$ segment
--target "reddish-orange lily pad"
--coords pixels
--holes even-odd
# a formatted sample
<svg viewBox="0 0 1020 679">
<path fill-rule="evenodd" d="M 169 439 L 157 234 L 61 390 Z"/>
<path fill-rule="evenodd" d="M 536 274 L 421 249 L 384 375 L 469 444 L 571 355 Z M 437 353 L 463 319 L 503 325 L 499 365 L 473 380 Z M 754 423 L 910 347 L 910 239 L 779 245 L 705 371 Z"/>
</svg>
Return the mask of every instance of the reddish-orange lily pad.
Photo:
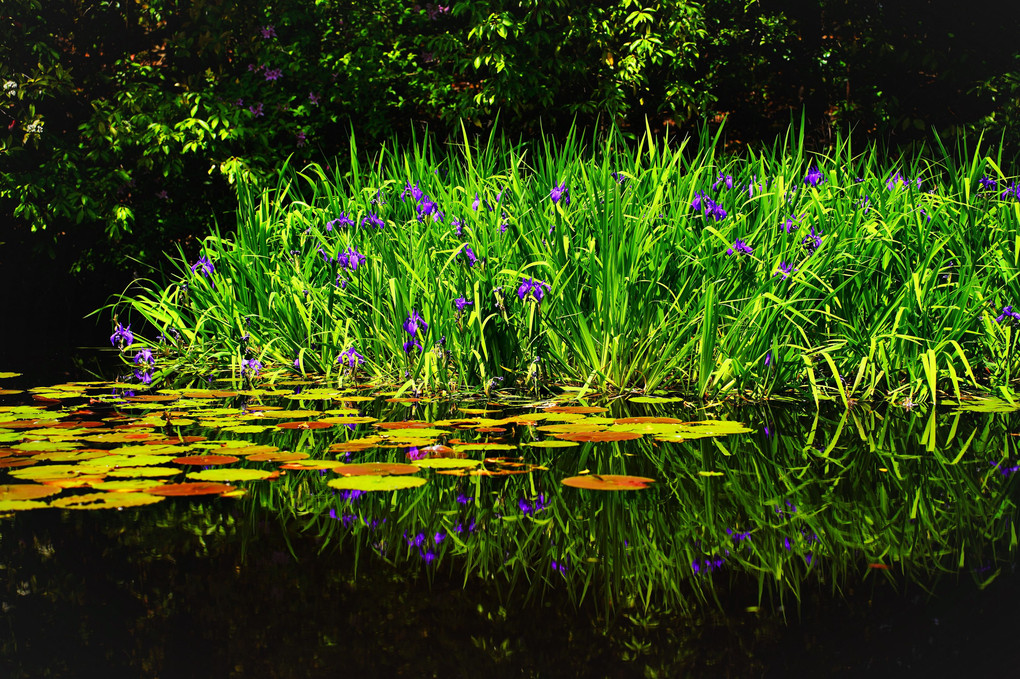
<svg viewBox="0 0 1020 679">
<path fill-rule="evenodd" d="M 0 501 L 7 500 L 31 500 L 46 497 L 57 494 L 62 491 L 60 489 L 49 485 L 29 483 L 21 484 L 8 484 L 0 485 Z"/>
<path fill-rule="evenodd" d="M 175 458 L 172 461 L 177 464 L 188 465 L 210 466 L 228 464 L 239 461 L 240 458 L 230 455 L 194 455 Z"/>
<path fill-rule="evenodd" d="M 171 496 L 190 496 L 219 494 L 234 490 L 234 486 L 222 483 L 204 482 L 184 482 L 186 483 L 169 484 L 147 490 L 147 492 L 154 495 Z"/>
<path fill-rule="evenodd" d="M 665 417 L 643 416 L 620 418 L 615 420 L 615 424 L 683 424 L 686 422 L 680 419 Z"/>
<path fill-rule="evenodd" d="M 253 454 L 246 457 L 247 460 L 257 462 L 291 462 L 305 459 L 309 457 L 308 453 L 296 452 L 276 451 L 278 452 L 266 452 Z"/>
<path fill-rule="evenodd" d="M 605 431 L 591 431 L 588 432 L 554 433 L 553 436 L 560 439 L 579 442 L 608 442 L 630 440 L 641 438 L 642 434 L 631 432 Z"/>
<path fill-rule="evenodd" d="M 644 477 L 624 475 L 613 475 L 609 474 L 599 475 L 592 474 L 571 477 L 561 480 L 562 484 L 576 488 L 592 490 L 613 491 L 646 489 L 650 483 L 655 483 L 654 479 Z"/>
<path fill-rule="evenodd" d="M 334 467 L 333 471 L 344 476 L 377 475 L 389 475 L 412 474 L 419 471 L 419 467 L 407 464 L 370 462 L 370 463 L 345 464 Z"/>
</svg>

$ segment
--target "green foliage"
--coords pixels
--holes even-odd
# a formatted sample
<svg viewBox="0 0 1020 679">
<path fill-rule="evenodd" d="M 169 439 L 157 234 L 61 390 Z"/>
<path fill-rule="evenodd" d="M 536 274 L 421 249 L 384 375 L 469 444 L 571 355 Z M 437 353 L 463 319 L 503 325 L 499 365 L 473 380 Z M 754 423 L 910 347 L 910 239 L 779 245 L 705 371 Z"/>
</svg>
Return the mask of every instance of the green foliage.
<svg viewBox="0 0 1020 679">
<path fill-rule="evenodd" d="M 802 131 L 766 153 L 716 160 L 716 140 L 703 135 L 694 149 L 657 142 L 649 133 L 634 147 L 616 136 L 587 144 L 571 133 L 563 141 L 513 145 L 492 136 L 484 145 L 465 139 L 446 154 L 427 142 L 403 152 L 388 145 L 362 166 L 355 146 L 350 149 L 350 171 L 341 175 L 317 165 L 283 173 L 275 190 L 257 190 L 243 182 L 235 236 L 217 232 L 206 239 L 201 261 L 179 260 L 180 277 L 168 286 L 147 284 L 144 292 L 122 300 L 166 337 L 180 338 L 158 348 L 179 360 L 177 368 L 202 372 L 215 363 L 239 368 L 246 359 L 335 376 L 355 372 L 426 389 L 487 388 L 500 379 L 526 389 L 562 382 L 618 389 L 677 388 L 706 397 L 740 393 L 763 396 L 791 390 L 844 403 L 883 396 L 912 402 L 975 389 L 1010 389 L 1018 370 L 1012 307 L 1020 298 L 1020 196 L 997 162 L 974 151 L 968 164 L 956 166 L 946 152 L 940 165 L 929 155 L 881 161 L 872 147 L 858 154 L 842 139 L 830 156 L 805 156 Z M 368 358 L 364 366 L 351 366 L 351 348 Z M 415 313 L 424 319 L 416 333 L 406 323 Z M 355 267 L 347 259 L 353 250 L 365 257 Z M 570 192 L 554 200 L 553 186 Z"/>
</svg>

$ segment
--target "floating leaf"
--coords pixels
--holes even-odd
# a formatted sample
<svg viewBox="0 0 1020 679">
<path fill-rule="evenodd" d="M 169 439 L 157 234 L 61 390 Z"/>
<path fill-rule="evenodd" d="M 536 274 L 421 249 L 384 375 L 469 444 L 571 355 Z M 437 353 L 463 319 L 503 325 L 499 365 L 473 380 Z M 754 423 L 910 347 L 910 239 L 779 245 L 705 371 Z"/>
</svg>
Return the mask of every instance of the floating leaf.
<svg viewBox="0 0 1020 679">
<path fill-rule="evenodd" d="M 108 480 L 92 483 L 91 487 L 97 490 L 109 492 L 136 492 L 149 491 L 166 483 L 155 479 L 119 479 L 117 480 Z"/>
<path fill-rule="evenodd" d="M 557 448 L 574 447 L 579 445 L 579 443 L 574 441 L 551 439 L 529 442 L 522 444 L 530 447 L 549 448 Z"/>
<path fill-rule="evenodd" d="M 32 456 L 32 459 L 43 461 L 58 462 L 75 462 L 93 459 L 109 455 L 106 451 L 87 449 L 89 450 L 42 453 Z"/>
<path fill-rule="evenodd" d="M 205 481 L 234 482 L 260 480 L 276 478 L 278 473 L 257 469 L 235 468 L 217 469 L 203 470 L 186 474 L 187 478 Z"/>
<path fill-rule="evenodd" d="M 1012 412 L 1020 409 L 1020 401 L 1012 402 L 994 397 L 978 398 L 960 404 L 956 409 L 960 411 L 995 413 L 1003 413 Z"/>
<path fill-rule="evenodd" d="M 50 506 L 67 509 L 105 509 L 131 507 L 146 505 L 162 501 L 166 498 L 146 493 L 116 493 L 100 492 L 64 497 L 53 500 Z"/>
<path fill-rule="evenodd" d="M 50 464 L 27 468 L 16 469 L 8 473 L 13 477 L 32 480 L 53 479 L 70 478 L 81 475 L 83 472 L 82 467 L 78 465 L 62 464 Z"/>
<path fill-rule="evenodd" d="M 543 409 L 549 413 L 583 414 L 589 414 L 607 412 L 609 408 L 594 406 L 554 406 Z"/>
<path fill-rule="evenodd" d="M 240 434 L 247 434 L 260 433 L 273 428 L 267 425 L 239 425 L 224 427 L 223 431 Z"/>
<path fill-rule="evenodd" d="M 43 508 L 50 507 L 48 503 L 35 500 L 6 500 L 0 499 L 0 512 L 13 511 L 18 511 Z"/>
<path fill-rule="evenodd" d="M 21 376 L 22 373 L 5 371 L 0 371 L 0 379 L 4 379 L 16 377 Z"/>
<path fill-rule="evenodd" d="M 327 482 L 330 487 L 341 490 L 380 491 L 392 491 L 418 487 L 426 484 L 426 479 L 413 476 L 386 476 L 358 475 L 356 476 L 349 476 L 333 479 Z"/>
<path fill-rule="evenodd" d="M 379 475 L 397 475 L 412 474 L 418 472 L 418 467 L 408 464 L 393 463 L 367 462 L 369 463 L 346 464 L 342 464 L 334 466 L 334 471 L 344 476 Z"/>
<path fill-rule="evenodd" d="M 296 422 L 286 422 L 276 425 L 277 428 L 284 429 L 293 429 L 304 430 L 323 429 L 333 427 L 332 423 L 324 421 L 298 421 Z"/>
<path fill-rule="evenodd" d="M 401 421 L 397 422 L 378 422 L 374 425 L 378 428 L 390 430 L 395 429 L 425 429 L 434 427 L 433 423 L 422 421 Z"/>
<path fill-rule="evenodd" d="M 8 458 L 4 459 L 0 459 L 0 469 L 9 468 L 20 468 L 35 465 L 39 461 L 27 458 Z"/>
<path fill-rule="evenodd" d="M 0 501 L 9 500 L 32 500 L 51 496 L 59 493 L 62 489 L 51 486 L 42 484 L 22 483 L 24 484 L 10 484 L 0 485 Z"/>
<path fill-rule="evenodd" d="M 376 422 L 378 418 L 363 416 L 354 416 L 350 417 L 332 417 L 322 418 L 320 421 L 344 426 L 352 424 L 360 424 Z"/>
<path fill-rule="evenodd" d="M 153 489 L 149 492 L 154 495 L 167 496 L 184 496 L 217 495 L 235 490 L 235 487 L 224 483 L 200 482 L 184 482 L 186 483 L 170 484 L 164 485 Z"/>
<path fill-rule="evenodd" d="M 337 460 L 305 459 L 306 460 L 295 461 L 280 465 L 280 469 L 293 470 L 325 470 L 334 469 L 337 464 Z"/>
<path fill-rule="evenodd" d="M 156 478 L 172 476 L 182 473 L 182 469 L 175 467 L 166 467 L 159 466 L 155 467 L 129 467 L 112 469 L 107 472 L 105 476 L 120 478 Z"/>
<path fill-rule="evenodd" d="M 419 459 L 413 462 L 414 465 L 422 468 L 441 469 L 466 468 L 473 468 L 481 465 L 483 461 L 463 458 L 433 457 Z"/>
<path fill-rule="evenodd" d="M 65 451 L 80 447 L 84 444 L 74 442 L 29 441 L 31 442 L 22 443 L 11 446 L 14 449 L 22 451 L 33 451 L 37 452 L 56 451 Z"/>
<path fill-rule="evenodd" d="M 305 459 L 309 457 L 308 453 L 298 452 L 275 451 L 277 452 L 272 452 L 258 453 L 246 456 L 246 459 L 254 462 L 291 462 Z"/>
<path fill-rule="evenodd" d="M 240 458 L 232 455 L 194 455 L 174 458 L 173 463 L 184 465 L 211 466 L 229 464 L 240 461 Z"/>
<path fill-rule="evenodd" d="M 585 475 L 566 478 L 560 482 L 565 485 L 576 488 L 592 490 L 615 491 L 645 489 L 651 483 L 655 483 L 654 479 L 645 477 L 622 475 L 607 475 Z"/>
<path fill-rule="evenodd" d="M 591 432 L 557 433 L 553 436 L 564 440 L 582 442 L 610 442 L 639 439 L 643 434 L 630 432 L 610 431 L 593 431 Z"/>
<path fill-rule="evenodd" d="M 615 421 L 616 424 L 684 424 L 685 420 L 667 417 L 639 416 L 637 417 L 617 418 Z"/>
<path fill-rule="evenodd" d="M 454 451 L 468 453 L 475 451 L 488 450 L 515 450 L 516 446 L 507 444 L 497 443 L 462 443 L 454 446 Z"/>
</svg>

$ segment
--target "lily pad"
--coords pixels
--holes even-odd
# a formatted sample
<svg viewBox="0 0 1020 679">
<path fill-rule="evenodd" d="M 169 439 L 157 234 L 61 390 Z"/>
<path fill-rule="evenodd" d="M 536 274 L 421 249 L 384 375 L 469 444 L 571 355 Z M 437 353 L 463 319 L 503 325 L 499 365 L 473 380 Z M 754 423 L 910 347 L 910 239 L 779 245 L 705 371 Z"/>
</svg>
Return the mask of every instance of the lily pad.
<svg viewBox="0 0 1020 679">
<path fill-rule="evenodd" d="M 403 475 L 416 473 L 419 469 L 415 465 L 394 463 L 368 462 L 370 463 L 344 464 L 337 465 L 332 468 L 335 472 L 344 476 L 357 476 L 370 475 L 374 476 L 383 475 Z"/>
<path fill-rule="evenodd" d="M 176 483 L 168 483 L 148 491 L 155 495 L 162 495 L 167 498 L 171 498 L 192 497 L 192 495 L 217 495 L 224 492 L 230 492 L 235 489 L 235 486 L 224 483 L 212 483 L 197 481 L 196 482 Z"/>
<path fill-rule="evenodd" d="M 148 492 L 155 488 L 164 484 L 165 482 L 154 479 L 118 479 L 114 480 L 107 480 L 90 484 L 93 489 L 109 492 Z"/>
<path fill-rule="evenodd" d="M 574 447 L 580 445 L 578 442 L 572 441 L 552 439 L 546 439 L 544 440 L 528 442 L 523 444 L 530 447 L 547 448 L 557 448 Z"/>
<path fill-rule="evenodd" d="M 24 484 L 8 484 L 0 485 L 0 501 L 11 500 L 33 500 L 51 496 L 60 493 L 62 489 L 51 486 L 42 484 L 22 483 Z"/>
<path fill-rule="evenodd" d="M 235 487 L 224 483 L 200 482 L 184 482 L 186 483 L 169 484 L 150 490 L 151 494 L 163 496 L 191 496 L 221 494 L 235 490 Z"/>
<path fill-rule="evenodd" d="M 330 487 L 343 490 L 357 490 L 370 492 L 375 491 L 391 491 L 419 487 L 426 483 L 426 478 L 411 476 L 399 476 L 389 475 L 385 476 L 363 475 L 340 477 L 326 482 Z"/>
<path fill-rule="evenodd" d="M 144 467 L 128 467 L 113 469 L 106 472 L 106 476 L 118 478 L 159 478 L 173 476 L 182 473 L 181 469 L 176 467 L 152 466 Z"/>
<path fill-rule="evenodd" d="M 202 481 L 235 482 L 245 481 L 264 480 L 278 477 L 278 473 L 259 469 L 235 468 L 225 468 L 223 469 L 217 469 L 203 470 L 186 474 L 187 478 Z"/>
<path fill-rule="evenodd" d="M 286 422 L 276 425 L 277 428 L 282 429 L 311 430 L 322 429 L 333 427 L 333 423 L 322 421 L 297 421 L 293 422 Z"/>
<path fill-rule="evenodd" d="M 63 497 L 52 501 L 50 506 L 67 509 L 105 509 L 131 507 L 147 505 L 162 501 L 166 498 L 150 494 L 138 492 L 134 493 L 121 493 L 99 492 Z"/>
<path fill-rule="evenodd" d="M 654 479 L 645 477 L 624 475 L 596 475 L 592 474 L 571 477 L 561 480 L 562 484 L 571 487 L 590 490 L 613 491 L 646 489 L 650 483 L 655 483 Z"/>
<path fill-rule="evenodd" d="M 310 456 L 306 453 L 298 452 L 275 451 L 275 452 L 256 453 L 246 457 L 247 460 L 255 462 L 291 462 L 306 459 Z"/>
<path fill-rule="evenodd" d="M 45 508 L 51 506 L 47 503 L 36 500 L 6 500 L 0 499 L 0 512 L 28 510 L 33 509 Z"/>
<path fill-rule="evenodd" d="M 464 458 L 434 457 L 429 457 L 414 461 L 413 464 L 418 467 L 435 469 L 474 468 L 481 465 L 483 461 Z"/>
<path fill-rule="evenodd" d="M 240 461 L 240 458 L 232 455 L 194 455 L 175 458 L 173 460 L 174 464 L 205 466 L 211 466 L 229 464 Z"/>
<path fill-rule="evenodd" d="M 642 437 L 642 434 L 630 432 L 610 431 L 593 431 L 591 432 L 557 433 L 553 436 L 564 440 L 580 442 L 611 442 L 637 439 Z"/>
</svg>

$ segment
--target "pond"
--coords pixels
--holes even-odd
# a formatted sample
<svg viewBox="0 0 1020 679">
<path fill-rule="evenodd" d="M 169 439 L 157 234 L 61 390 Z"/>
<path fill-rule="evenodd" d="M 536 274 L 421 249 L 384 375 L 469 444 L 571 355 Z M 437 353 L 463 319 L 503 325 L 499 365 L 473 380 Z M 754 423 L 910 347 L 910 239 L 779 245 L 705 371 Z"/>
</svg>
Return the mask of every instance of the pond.
<svg viewBox="0 0 1020 679">
<path fill-rule="evenodd" d="M 290 380 L 252 384 L 216 380 L 170 389 L 85 380 L 35 386 L 28 375 L 0 378 L 0 677 L 81 676 L 85 668 L 103 667 L 117 676 L 334 676 L 339 669 L 382 676 L 718 676 L 880 675 L 965 668 L 1003 671 L 1011 659 L 990 649 L 1007 645 L 1020 593 L 1016 577 L 1015 413 L 1008 405 L 986 400 L 926 412 L 901 408 L 820 410 L 797 403 L 705 408 L 670 396 L 577 399 L 571 392 L 541 399 L 500 393 L 469 400 L 414 399 L 374 390 Z"/>
</svg>

